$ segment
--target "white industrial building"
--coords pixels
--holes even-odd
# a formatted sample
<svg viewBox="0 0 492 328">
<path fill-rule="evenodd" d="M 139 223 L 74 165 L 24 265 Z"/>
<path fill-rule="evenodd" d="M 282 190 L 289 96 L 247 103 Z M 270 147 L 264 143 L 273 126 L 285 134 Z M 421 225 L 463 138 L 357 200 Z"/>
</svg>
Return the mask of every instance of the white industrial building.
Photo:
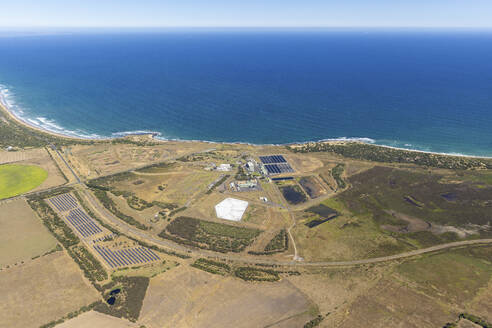
<svg viewBox="0 0 492 328">
<path fill-rule="evenodd" d="M 242 217 L 248 206 L 248 202 L 242 200 L 231 198 L 226 198 L 215 206 L 216 214 L 218 218 L 224 219 L 232 221 L 240 221 Z"/>
<path fill-rule="evenodd" d="M 231 171 L 232 169 L 232 168 L 231 164 L 221 164 L 215 168 L 217 169 L 215 170 L 220 171 Z"/>
</svg>

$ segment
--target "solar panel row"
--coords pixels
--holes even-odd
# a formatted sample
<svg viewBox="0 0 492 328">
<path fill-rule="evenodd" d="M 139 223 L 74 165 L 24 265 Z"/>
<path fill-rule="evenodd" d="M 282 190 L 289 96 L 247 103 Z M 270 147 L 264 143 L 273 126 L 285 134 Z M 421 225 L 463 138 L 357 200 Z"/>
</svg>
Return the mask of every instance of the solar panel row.
<svg viewBox="0 0 492 328">
<path fill-rule="evenodd" d="M 269 164 L 284 163 L 288 163 L 282 155 L 271 155 L 269 156 L 261 156 L 259 157 L 262 163 L 265 164 Z"/>
<path fill-rule="evenodd" d="M 160 260 L 160 257 L 151 250 L 142 246 L 133 248 L 128 248 L 117 250 L 112 250 L 108 248 L 103 246 L 95 245 L 94 248 L 98 254 L 102 257 L 111 268 L 117 267 L 121 267 L 138 264 L 142 264 Z"/>
<path fill-rule="evenodd" d="M 65 194 L 58 195 L 49 199 L 50 203 L 58 210 L 62 212 L 70 210 L 78 207 L 78 205 L 77 201 L 71 194 L 67 193 Z"/>
<path fill-rule="evenodd" d="M 270 164 L 264 165 L 268 173 L 273 175 L 276 174 L 286 173 L 290 173 L 294 172 L 294 171 L 290 165 L 286 163 L 284 164 Z"/>
<path fill-rule="evenodd" d="M 69 223 L 84 237 L 87 237 L 102 232 L 102 229 L 84 212 L 78 208 L 70 211 L 66 218 Z"/>
</svg>

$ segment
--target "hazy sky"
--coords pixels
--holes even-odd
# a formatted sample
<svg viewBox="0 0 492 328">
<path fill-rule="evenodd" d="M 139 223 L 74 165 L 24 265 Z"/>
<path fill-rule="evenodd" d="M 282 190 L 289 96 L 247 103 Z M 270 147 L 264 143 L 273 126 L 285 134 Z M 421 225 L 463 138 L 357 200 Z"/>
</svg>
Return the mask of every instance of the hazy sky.
<svg viewBox="0 0 492 328">
<path fill-rule="evenodd" d="M 51 26 L 56 27 L 91 27 L 95 26 L 106 27 L 205 26 L 212 27 L 231 26 L 250 27 L 254 26 L 269 27 L 295 26 L 310 27 L 337 26 L 360 26 L 383 27 L 389 26 L 414 27 L 492 27 L 492 0 L 260 0 L 131 0 L 0 0 L 0 26 L 9 27 Z"/>
</svg>

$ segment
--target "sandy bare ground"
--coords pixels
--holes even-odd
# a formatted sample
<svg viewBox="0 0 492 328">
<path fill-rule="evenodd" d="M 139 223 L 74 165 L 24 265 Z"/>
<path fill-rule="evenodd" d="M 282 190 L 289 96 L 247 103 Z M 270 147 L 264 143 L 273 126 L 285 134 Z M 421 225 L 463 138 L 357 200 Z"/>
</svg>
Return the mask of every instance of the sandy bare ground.
<svg viewBox="0 0 492 328">
<path fill-rule="evenodd" d="M 22 261 L 30 260 L 32 258 L 43 254 L 54 248 L 57 244 L 56 240 L 49 232 L 24 199 L 17 199 L 0 203 L 0 268 Z"/>
<path fill-rule="evenodd" d="M 127 321 L 127 320 L 118 318 L 104 314 L 94 311 L 90 311 L 80 315 L 57 326 L 57 328 L 136 328 L 140 326 L 138 324 Z"/>
<path fill-rule="evenodd" d="M 149 328 L 172 327 L 262 327 L 274 325 L 291 320 L 291 324 L 298 315 L 305 321 L 305 315 L 312 303 L 298 290 L 286 280 L 276 283 L 248 283 L 235 278 L 215 275 L 191 268 L 183 266 L 152 279 L 149 286 L 142 310 L 139 322 Z"/>
<path fill-rule="evenodd" d="M 0 305 L 0 327 L 4 328 L 19 327 L 26 328 L 39 326 L 60 318 L 74 311 L 99 299 L 97 291 L 83 277 L 78 267 L 66 253 L 60 251 L 42 257 L 23 265 L 0 271 L 0 289 L 2 293 Z"/>
</svg>

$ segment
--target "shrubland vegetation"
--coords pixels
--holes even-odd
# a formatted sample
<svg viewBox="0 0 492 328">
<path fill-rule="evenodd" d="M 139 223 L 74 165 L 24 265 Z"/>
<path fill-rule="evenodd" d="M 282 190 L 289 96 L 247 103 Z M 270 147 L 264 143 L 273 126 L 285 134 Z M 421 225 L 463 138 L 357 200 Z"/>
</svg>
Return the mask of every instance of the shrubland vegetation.
<svg viewBox="0 0 492 328">
<path fill-rule="evenodd" d="M 348 158 L 378 162 L 391 163 L 405 163 L 431 167 L 451 169 L 478 169 L 483 168 L 492 169 L 492 160 L 488 159 L 444 155 L 412 151 L 354 142 L 344 143 L 327 143 L 320 142 L 316 143 L 310 143 L 299 145 L 287 146 L 287 149 L 297 153 L 320 152 L 330 152 Z"/>
<path fill-rule="evenodd" d="M 121 191 L 116 189 L 113 185 L 114 183 L 132 178 L 134 175 L 130 172 L 124 172 L 104 177 L 93 179 L 86 184 L 93 190 L 95 195 L 104 206 L 116 216 L 129 224 L 133 225 L 142 230 L 148 230 L 149 228 L 132 217 L 121 212 L 117 206 L 107 193 L 110 192 L 116 196 L 123 196 L 130 208 L 140 211 L 156 206 L 164 210 L 170 211 L 169 216 L 171 216 L 179 211 L 177 204 L 171 203 L 166 203 L 158 201 L 149 202 L 136 196 L 132 191 Z M 151 166 L 148 168 L 157 169 L 164 164 L 157 164 L 155 166 Z M 160 213 L 165 217 L 165 211 Z"/>
<path fill-rule="evenodd" d="M 101 302 L 94 307 L 96 311 L 117 317 L 127 319 L 134 322 L 138 319 L 149 282 L 149 278 L 145 277 L 113 277 L 113 283 L 108 286 L 107 291 L 103 292 L 104 298 L 107 299 L 111 296 L 109 290 L 115 288 L 120 288 L 121 291 L 115 297 L 115 302 L 113 305 L 109 305 L 105 302 Z"/>
<path fill-rule="evenodd" d="M 66 248 L 68 248 L 79 243 L 79 238 L 75 234 L 50 206 L 46 204 L 44 200 L 40 199 L 34 196 L 28 198 L 28 203 L 31 207 L 38 215 L 41 219 L 43 223 L 48 229 L 62 245 Z"/>
<path fill-rule="evenodd" d="M 149 227 L 139 222 L 132 217 L 123 213 L 119 210 L 117 206 L 114 202 L 108 195 L 106 191 L 99 189 L 92 189 L 94 192 L 94 194 L 103 205 L 107 209 L 120 219 L 127 223 L 136 227 L 143 230 L 148 230 Z"/>
<path fill-rule="evenodd" d="M 267 252 L 271 253 L 276 252 L 282 252 L 288 249 L 288 235 L 286 230 L 282 228 L 277 235 L 275 235 L 265 247 L 264 251 Z"/>
<path fill-rule="evenodd" d="M 288 244 L 289 238 L 286 230 L 285 229 L 281 229 L 268 243 L 265 247 L 263 251 L 259 252 L 254 251 L 250 251 L 247 253 L 254 255 L 268 255 L 272 254 L 286 251 L 288 248 Z"/>
<path fill-rule="evenodd" d="M 108 275 L 106 271 L 100 262 L 89 252 L 85 246 L 76 246 L 67 249 L 69 254 L 79 266 L 83 270 L 84 274 L 90 281 L 94 283 L 97 281 L 103 281 L 107 279 Z"/>
<path fill-rule="evenodd" d="M 361 215 L 370 214 L 377 224 L 404 225 L 408 224 L 397 216 L 389 214 L 389 210 L 440 225 L 451 225 L 459 227 L 486 227 L 491 220 L 492 206 L 492 186 L 478 186 L 467 181 L 459 182 L 454 181 L 448 183 L 445 176 L 425 171 L 406 170 L 383 167 L 375 167 L 371 169 L 353 176 L 349 180 L 352 187 L 339 195 L 337 199 L 341 200 L 354 214 Z M 490 236 L 491 231 L 484 229 L 478 229 L 481 236 Z M 420 232 L 417 237 L 424 236 Z M 442 237 L 447 238 L 443 233 Z"/>
<path fill-rule="evenodd" d="M 0 107 L 0 147 L 3 148 L 9 146 L 21 148 L 36 147 L 43 147 L 49 144 L 55 144 L 60 146 L 80 143 L 87 144 L 93 144 L 94 141 L 75 140 L 75 139 L 58 137 L 51 134 L 26 127 L 16 122 L 6 115 L 6 114 Z"/>
<path fill-rule="evenodd" d="M 346 183 L 343 178 L 342 175 L 344 171 L 345 167 L 345 165 L 341 163 L 339 163 L 331 170 L 331 174 L 333 177 L 336 183 L 337 183 L 338 189 L 343 189 L 346 187 Z"/>
<path fill-rule="evenodd" d="M 231 267 L 223 262 L 219 262 L 203 258 L 198 258 L 191 266 L 193 267 L 210 273 L 222 275 L 226 275 L 230 273 L 231 271 Z"/>
<path fill-rule="evenodd" d="M 323 321 L 324 317 L 322 315 L 318 315 L 318 316 L 306 323 L 303 327 L 306 328 L 311 328 L 319 326 L 322 321 Z"/>
<path fill-rule="evenodd" d="M 238 227 L 225 224 L 201 220 L 189 217 L 178 217 L 171 222 L 159 235 L 160 237 L 172 240 L 179 243 L 200 248 L 208 249 L 219 252 L 241 252 L 246 247 L 251 244 L 261 231 L 257 229 Z"/>
<path fill-rule="evenodd" d="M 272 282 L 280 280 L 280 276 L 278 272 L 273 270 L 267 269 L 263 269 L 251 267 L 237 267 L 234 272 L 235 276 L 246 281 L 261 281 Z"/>
</svg>

